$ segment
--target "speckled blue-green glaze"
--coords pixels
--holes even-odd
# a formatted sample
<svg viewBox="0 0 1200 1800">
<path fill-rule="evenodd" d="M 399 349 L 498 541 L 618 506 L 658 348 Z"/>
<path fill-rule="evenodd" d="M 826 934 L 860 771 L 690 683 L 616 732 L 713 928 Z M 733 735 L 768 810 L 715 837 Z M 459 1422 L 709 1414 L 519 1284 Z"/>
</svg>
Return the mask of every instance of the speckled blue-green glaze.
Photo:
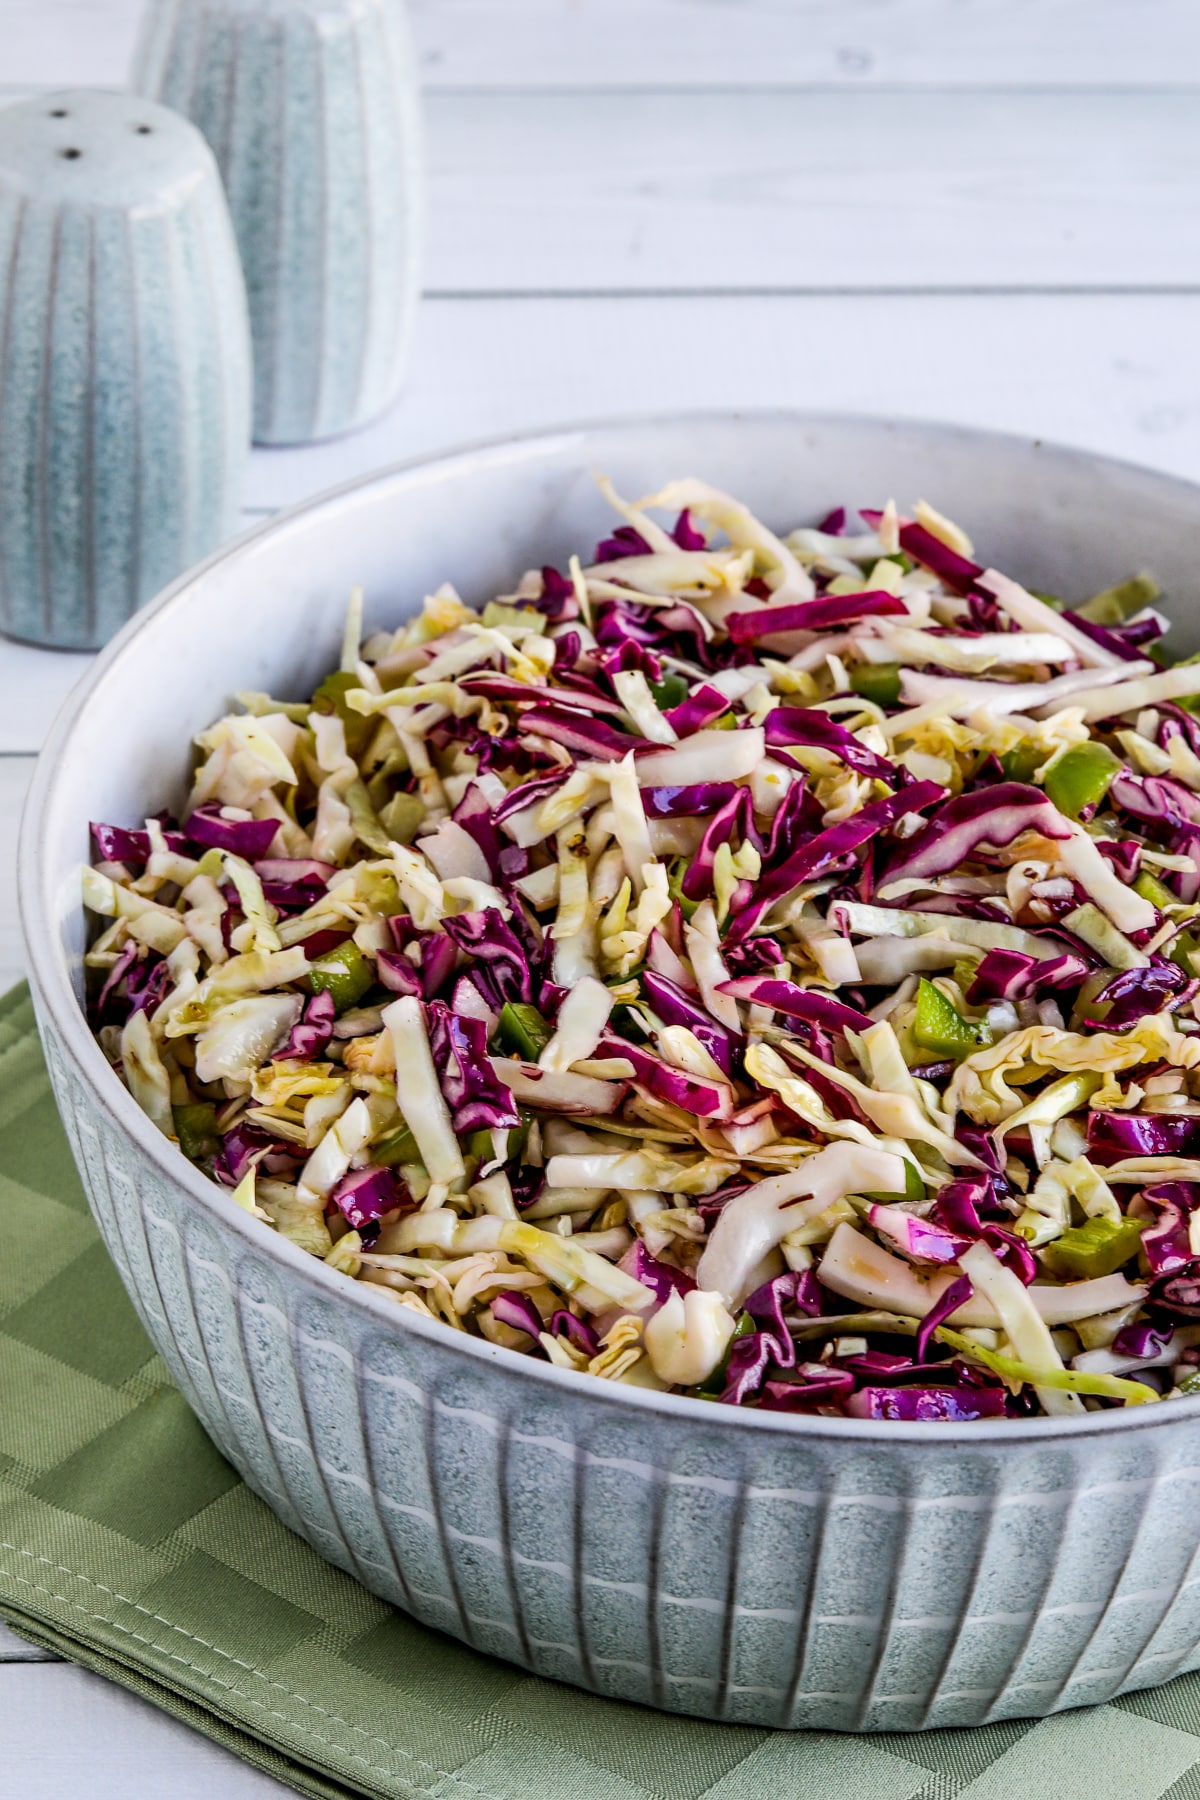
<svg viewBox="0 0 1200 1800">
<path fill-rule="evenodd" d="M 245 270 L 255 348 L 255 439 L 263 443 L 300 443 L 343 433 L 387 408 L 399 388 L 417 294 L 420 182 L 417 88 L 401 0 L 153 0 L 139 45 L 134 82 L 138 89 L 187 114 L 205 134 L 221 167 Z"/>
<path fill-rule="evenodd" d="M 0 111 L 0 630 L 29 641 L 73 649 L 99 646 L 167 581 L 215 547 L 236 525 L 250 430 L 250 353 L 244 287 L 219 176 L 204 140 L 186 121 L 146 101 L 104 92 L 63 92 Z"/>
</svg>

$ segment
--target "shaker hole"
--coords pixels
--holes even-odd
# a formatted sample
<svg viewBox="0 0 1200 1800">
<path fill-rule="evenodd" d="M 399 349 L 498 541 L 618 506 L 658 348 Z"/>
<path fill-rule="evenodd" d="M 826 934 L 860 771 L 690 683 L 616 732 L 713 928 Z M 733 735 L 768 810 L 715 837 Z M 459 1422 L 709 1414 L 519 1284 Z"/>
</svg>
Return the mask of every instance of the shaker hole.
<svg viewBox="0 0 1200 1800">
<path fill-rule="evenodd" d="M 49 112 L 48 116 L 52 118 L 67 118 L 69 115 L 66 109 L 54 109 Z"/>
<path fill-rule="evenodd" d="M 71 147 L 63 149 L 60 154 L 64 159 L 73 160 L 81 157 L 82 151 L 77 148 Z"/>
<path fill-rule="evenodd" d="M 140 124 L 135 128 L 138 135 L 148 135 L 152 133 L 153 128 L 145 124 Z"/>
</svg>

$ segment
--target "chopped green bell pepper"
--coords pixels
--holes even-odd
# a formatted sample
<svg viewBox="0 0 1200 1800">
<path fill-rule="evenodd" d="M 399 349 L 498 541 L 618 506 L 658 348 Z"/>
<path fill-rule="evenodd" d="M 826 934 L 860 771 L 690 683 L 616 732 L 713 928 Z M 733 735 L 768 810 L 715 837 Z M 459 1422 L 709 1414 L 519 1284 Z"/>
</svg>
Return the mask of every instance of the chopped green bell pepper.
<svg viewBox="0 0 1200 1800">
<path fill-rule="evenodd" d="M 307 976 L 313 994 L 326 990 L 332 995 L 337 1013 L 341 1013 L 358 1004 L 373 985 L 375 978 L 372 966 L 352 939 L 348 939 L 312 963 Z"/>
<path fill-rule="evenodd" d="M 1164 947 L 1163 954 L 1181 968 L 1189 978 L 1200 973 L 1200 940 L 1195 933 L 1189 930 L 1182 930 Z"/>
<path fill-rule="evenodd" d="M 1192 1395 L 1200 1392 L 1200 1368 L 1194 1368 L 1191 1372 L 1179 1379 L 1176 1384 L 1178 1390 L 1181 1395 Z"/>
<path fill-rule="evenodd" d="M 531 1124 L 531 1115 L 522 1112 L 520 1126 L 504 1128 L 504 1140 L 503 1161 L 520 1164 Z M 492 1129 L 485 1128 L 470 1133 L 465 1140 L 464 1147 L 467 1155 L 476 1157 L 481 1164 L 492 1162 L 496 1157 Z"/>
<path fill-rule="evenodd" d="M 916 1014 L 912 1027 L 912 1035 L 916 1042 L 939 1058 L 961 1058 L 991 1042 L 991 1034 L 986 1023 L 966 1020 L 934 983 L 922 977 L 919 983 Z"/>
<path fill-rule="evenodd" d="M 1128 1218 L 1117 1220 L 1094 1216 L 1080 1226 L 1071 1228 L 1041 1250 L 1042 1260 L 1052 1273 L 1066 1279 L 1081 1279 L 1105 1276 L 1116 1272 L 1137 1253 L 1141 1243 L 1141 1231 L 1137 1222 Z"/>
<path fill-rule="evenodd" d="M 530 1003 L 506 1002 L 501 1011 L 499 1023 L 499 1034 L 502 1044 L 513 1053 L 527 1061 L 535 1062 L 551 1039 L 552 1029 L 538 1009 Z"/>
<path fill-rule="evenodd" d="M 391 1167 L 407 1163 L 421 1163 L 421 1154 L 415 1138 L 404 1120 L 400 1118 L 398 1122 L 387 1130 L 370 1148 L 370 1158 L 373 1163 Z"/>
<path fill-rule="evenodd" d="M 999 757 L 1005 777 L 1009 780 L 1025 783 L 1031 782 L 1037 770 L 1046 760 L 1045 749 L 1030 742 L 1022 741 Z"/>
<path fill-rule="evenodd" d="M 192 1162 L 200 1162 L 215 1154 L 220 1147 L 221 1137 L 216 1125 L 216 1107 L 210 1103 L 201 1102 L 175 1106 L 172 1110 L 174 1128 L 181 1150 Z"/>
<path fill-rule="evenodd" d="M 1160 880 L 1149 871 L 1143 870 L 1139 874 L 1133 884 L 1134 891 L 1160 909 L 1178 903 L 1178 897 Z"/>
<path fill-rule="evenodd" d="M 1104 798 L 1115 776 L 1123 766 L 1121 760 L 1102 743 L 1091 741 L 1074 745 L 1055 759 L 1046 772 L 1043 785 L 1047 796 L 1064 816 L 1078 820 L 1087 811 L 1096 807 Z"/>
<path fill-rule="evenodd" d="M 648 683 L 651 694 L 659 710 L 666 711 L 682 703 L 688 696 L 688 685 L 683 676 L 673 672 L 668 672 L 661 681 Z"/>
<path fill-rule="evenodd" d="M 850 685 L 854 692 L 881 707 L 898 705 L 900 697 L 900 665 L 879 663 L 860 663 L 849 672 Z"/>
</svg>

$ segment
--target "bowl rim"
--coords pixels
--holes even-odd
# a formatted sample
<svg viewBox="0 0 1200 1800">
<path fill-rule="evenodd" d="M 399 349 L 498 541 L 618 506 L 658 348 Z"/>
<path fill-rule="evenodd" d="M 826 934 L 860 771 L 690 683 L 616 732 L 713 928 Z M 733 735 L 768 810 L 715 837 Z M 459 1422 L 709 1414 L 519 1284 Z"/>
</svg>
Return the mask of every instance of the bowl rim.
<svg viewBox="0 0 1200 1800">
<path fill-rule="evenodd" d="M 50 884 L 43 864 L 41 820 L 63 779 L 72 737 L 91 697 L 115 674 L 135 638 L 184 607 L 190 594 L 216 569 L 236 561 L 258 543 L 374 488 L 415 486 L 474 464 L 495 466 L 516 456 L 531 459 L 577 442 L 582 457 L 590 438 L 605 433 L 752 421 L 804 427 L 852 426 L 884 434 L 907 431 L 944 439 L 991 443 L 999 449 L 1137 478 L 1154 489 L 1175 488 L 1200 498 L 1200 483 L 1111 456 L 1029 435 L 903 415 L 780 407 L 678 409 L 603 417 L 479 439 L 395 462 L 336 484 L 259 520 L 176 578 L 134 615 L 96 656 L 62 703 L 42 748 L 21 816 L 17 858 L 18 900 L 28 977 L 40 1014 L 53 1024 L 60 1045 L 96 1105 L 168 1182 L 182 1189 L 220 1231 L 231 1232 L 321 1297 L 358 1307 L 375 1328 L 394 1337 L 410 1332 L 429 1344 L 560 1392 L 563 1401 L 592 1402 L 733 1432 L 747 1430 L 800 1443 L 813 1438 L 876 1446 L 907 1443 L 953 1450 L 1105 1436 L 1200 1418 L 1200 1395 L 1173 1400 L 1164 1414 L 1155 1402 L 1074 1416 L 956 1422 L 866 1420 L 730 1407 L 667 1392 L 608 1382 L 512 1351 L 451 1328 L 372 1291 L 372 1284 L 348 1279 L 236 1208 L 217 1210 L 220 1187 L 201 1173 L 152 1123 L 107 1064 L 73 990 L 65 956 L 51 925 Z"/>
</svg>

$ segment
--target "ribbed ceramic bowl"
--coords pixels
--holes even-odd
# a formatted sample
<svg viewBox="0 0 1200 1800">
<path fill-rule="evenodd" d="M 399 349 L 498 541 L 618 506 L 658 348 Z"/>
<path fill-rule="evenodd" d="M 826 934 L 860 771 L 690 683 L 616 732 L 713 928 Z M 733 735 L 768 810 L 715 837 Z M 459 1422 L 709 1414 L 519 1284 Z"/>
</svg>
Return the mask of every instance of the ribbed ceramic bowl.
<svg viewBox="0 0 1200 1800">
<path fill-rule="evenodd" d="M 991 561 L 1040 587 L 1079 597 L 1148 562 L 1180 607 L 1192 602 L 1200 488 L 1127 466 L 1022 440 L 936 426 L 777 413 L 676 418 L 575 430 L 476 449 L 370 478 L 260 527 L 168 590 L 104 652 L 59 719 L 38 770 L 21 837 L 21 898 L 37 1007 L 52 1080 L 99 1226 L 149 1333 L 209 1433 L 251 1486 L 322 1554 L 419 1619 L 521 1666 L 606 1694 L 716 1719 L 858 1731 L 969 1724 L 1098 1702 L 1200 1665 L 1200 1400 L 1035 1423 L 897 1424 L 780 1417 L 614 1387 L 453 1334 L 336 1275 L 239 1212 L 158 1134 L 107 1068 L 79 1009 L 84 928 L 77 880 L 90 818 L 131 821 L 183 795 L 190 739 L 243 687 L 303 695 L 337 656 L 347 589 L 364 582 L 372 621 L 398 620 L 447 577 L 473 600 L 504 588 L 523 570 L 595 541 L 606 518 L 590 474 L 603 469 L 630 495 L 693 471 L 745 498 L 776 526 L 813 519 L 835 504 L 926 497 L 969 525 Z"/>
</svg>

